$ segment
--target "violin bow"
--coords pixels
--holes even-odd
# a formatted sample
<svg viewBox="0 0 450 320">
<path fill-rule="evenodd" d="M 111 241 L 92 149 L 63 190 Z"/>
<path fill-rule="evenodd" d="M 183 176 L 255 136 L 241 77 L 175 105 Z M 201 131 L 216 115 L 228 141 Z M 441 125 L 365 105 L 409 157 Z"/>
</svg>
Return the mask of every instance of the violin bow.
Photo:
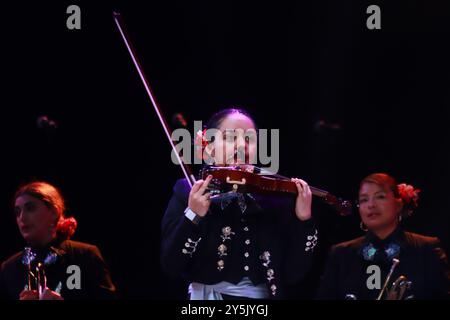
<svg viewBox="0 0 450 320">
<path fill-rule="evenodd" d="M 184 175 L 188 183 L 191 188 L 196 181 L 191 169 L 187 164 L 185 164 L 178 152 L 171 137 L 171 131 L 159 107 L 152 91 L 149 83 L 145 75 L 137 56 L 136 51 L 132 45 L 129 37 L 127 33 L 121 14 L 113 11 L 113 17 L 117 27 L 124 42 L 127 48 L 132 60 L 141 79 L 154 109 L 163 128 L 167 138 L 171 146 L 172 150 L 176 156 L 177 160 L 180 165 Z"/>
<path fill-rule="evenodd" d="M 176 157 L 179 164 L 188 183 L 191 189 L 196 180 L 191 169 L 183 160 L 179 154 L 171 138 L 171 131 L 164 117 L 153 94 L 149 83 L 142 68 L 136 53 L 136 51 L 132 45 L 124 24 L 123 19 L 120 13 L 113 12 L 113 17 L 117 27 L 139 75 L 145 88 L 149 98 L 167 137 L 171 146 L 172 150 Z M 317 188 L 311 187 L 313 194 L 322 198 L 326 198 L 330 196 L 336 198 L 326 191 Z M 288 178 L 278 175 L 278 177 L 288 179 Z M 347 203 L 344 207 L 349 205 L 345 200 L 343 203 Z"/>
</svg>

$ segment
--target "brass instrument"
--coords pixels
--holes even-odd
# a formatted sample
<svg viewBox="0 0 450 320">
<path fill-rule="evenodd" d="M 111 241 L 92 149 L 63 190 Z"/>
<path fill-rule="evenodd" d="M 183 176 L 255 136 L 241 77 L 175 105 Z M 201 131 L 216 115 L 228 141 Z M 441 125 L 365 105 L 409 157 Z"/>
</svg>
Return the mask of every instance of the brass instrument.
<svg viewBox="0 0 450 320">
<path fill-rule="evenodd" d="M 36 258 L 36 254 L 32 251 L 30 247 L 25 247 L 24 254 L 22 259 L 22 263 L 26 266 L 27 272 L 27 282 L 25 288 L 27 290 L 34 290 L 38 291 L 39 295 L 41 295 L 45 289 L 47 280 L 45 275 L 44 266 L 41 262 L 37 263 L 36 267 L 32 269 L 32 264 Z"/>
<path fill-rule="evenodd" d="M 47 286 L 47 279 L 45 273 L 44 265 L 42 263 L 38 263 L 36 267 L 36 276 L 37 290 L 39 294 L 39 297 L 41 297 L 43 293 Z"/>
<path fill-rule="evenodd" d="M 394 257 L 393 263 L 380 292 L 376 299 L 377 300 L 381 300 L 386 292 L 385 300 L 408 300 L 413 298 L 413 295 L 410 295 L 404 298 L 406 291 L 411 288 L 412 282 L 407 279 L 404 275 L 399 276 L 392 284 L 389 290 L 388 285 L 395 269 L 400 262 L 400 260 Z M 357 300 L 357 297 L 353 294 L 348 294 L 345 296 L 345 300 Z"/>
<path fill-rule="evenodd" d="M 386 289 L 392 275 L 392 274 L 397 266 L 400 262 L 399 259 L 394 258 L 393 260 L 393 264 L 392 265 L 389 273 L 387 276 L 383 286 L 376 300 L 381 300 L 382 296 L 383 296 L 384 292 Z"/>
<path fill-rule="evenodd" d="M 37 284 L 36 279 L 36 277 L 32 270 L 31 266 L 36 257 L 36 254 L 32 252 L 31 248 L 29 247 L 25 247 L 24 252 L 22 259 L 22 262 L 25 266 L 27 270 L 27 282 L 25 286 L 26 291 L 27 290 L 31 290 L 35 289 Z"/>
<path fill-rule="evenodd" d="M 393 283 L 390 289 L 387 290 L 385 300 L 403 300 L 403 297 L 406 291 L 411 288 L 412 282 L 407 279 L 405 275 L 400 275 Z M 394 258 L 390 271 L 380 292 L 376 300 L 381 300 L 389 282 L 393 272 L 397 266 L 400 262 L 399 259 Z M 414 296 L 409 296 L 404 299 L 410 299 Z"/>
</svg>

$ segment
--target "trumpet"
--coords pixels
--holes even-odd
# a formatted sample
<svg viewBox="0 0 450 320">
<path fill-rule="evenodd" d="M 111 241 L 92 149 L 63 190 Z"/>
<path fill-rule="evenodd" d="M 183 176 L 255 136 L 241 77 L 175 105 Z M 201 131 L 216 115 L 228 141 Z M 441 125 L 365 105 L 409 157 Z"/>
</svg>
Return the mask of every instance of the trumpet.
<svg viewBox="0 0 450 320">
<path fill-rule="evenodd" d="M 386 300 L 403 300 L 403 297 L 406 291 L 411 288 L 412 282 L 407 279 L 405 275 L 400 275 L 393 283 L 390 289 L 386 290 L 389 283 L 392 275 L 395 269 L 400 262 L 399 259 L 394 258 L 390 271 L 378 296 L 376 300 L 381 300 L 385 291 L 386 293 Z M 412 295 L 405 298 L 405 299 L 410 299 L 413 297 Z"/>
<path fill-rule="evenodd" d="M 43 292 L 45 290 L 47 281 L 45 273 L 44 266 L 41 262 L 38 262 L 35 268 L 32 268 L 32 264 L 36 258 L 36 254 L 32 251 L 30 247 L 26 247 L 23 255 L 22 262 L 26 267 L 27 271 L 27 282 L 25 288 L 27 290 L 37 290 L 40 296 Z"/>
<path fill-rule="evenodd" d="M 39 297 L 41 297 L 43 293 L 47 286 L 47 279 L 45 273 L 44 265 L 42 263 L 38 263 L 36 267 L 36 276 L 37 290 L 39 294 Z"/>
<path fill-rule="evenodd" d="M 32 270 L 31 266 L 33 262 L 36 258 L 36 254 L 32 251 L 30 247 L 25 247 L 24 252 L 22 259 L 22 263 L 25 265 L 27 272 L 27 282 L 25 286 L 26 291 L 27 290 L 33 290 L 34 287 L 35 289 L 36 281 L 36 277 Z"/>
<path fill-rule="evenodd" d="M 381 300 L 386 292 L 385 300 L 408 300 L 413 298 L 415 296 L 411 295 L 404 298 L 406 291 L 411 288 L 412 282 L 408 280 L 406 276 L 402 275 L 397 278 L 392 284 L 392 285 L 388 290 L 388 285 L 392 276 L 393 272 L 400 262 L 399 259 L 394 258 L 393 263 L 380 292 L 376 299 L 377 300 Z M 357 297 L 353 294 L 346 294 L 345 300 L 357 300 Z"/>
<path fill-rule="evenodd" d="M 397 266 L 400 263 L 399 259 L 394 258 L 393 261 L 390 271 L 387 276 L 383 286 L 376 300 L 381 300 L 381 299 L 383 295 L 386 290 L 387 286 L 394 271 Z"/>
<path fill-rule="evenodd" d="M 30 247 L 25 247 L 24 253 L 22 259 L 22 263 L 25 265 L 27 274 L 27 281 L 25 286 L 25 290 L 35 290 L 39 293 L 39 297 L 43 296 L 44 291 L 47 287 L 47 279 L 45 271 L 45 267 L 56 262 L 57 256 L 56 252 L 51 252 L 48 254 L 43 262 L 36 262 L 36 255 Z M 61 290 L 61 281 L 55 290 L 59 294 Z"/>
</svg>

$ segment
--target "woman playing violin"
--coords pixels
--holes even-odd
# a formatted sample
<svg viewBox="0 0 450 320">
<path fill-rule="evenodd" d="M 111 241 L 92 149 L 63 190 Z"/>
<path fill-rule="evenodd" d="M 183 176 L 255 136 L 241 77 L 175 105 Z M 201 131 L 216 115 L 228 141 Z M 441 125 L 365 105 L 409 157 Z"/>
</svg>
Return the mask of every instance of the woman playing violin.
<svg viewBox="0 0 450 320">
<path fill-rule="evenodd" d="M 210 190 L 212 176 L 208 175 L 204 180 L 196 180 L 191 190 L 186 180 L 180 180 L 175 184 L 173 193 L 162 221 L 162 239 L 161 258 L 163 269 L 168 273 L 176 277 L 182 277 L 190 282 L 189 289 L 190 299 L 210 300 L 233 299 L 278 299 L 284 297 L 286 285 L 297 285 L 309 270 L 313 257 L 314 248 L 317 243 L 317 231 L 311 218 L 311 190 L 307 183 L 300 179 L 291 179 L 298 191 L 295 199 L 289 196 L 276 196 L 235 192 L 212 200 Z M 252 118 L 247 112 L 237 109 L 226 109 L 212 116 L 206 127 L 218 129 L 213 140 L 204 144 L 205 155 L 217 166 L 233 166 L 254 163 L 257 154 L 256 139 L 246 139 L 245 132 L 251 130 L 256 131 L 256 126 Z"/>
</svg>

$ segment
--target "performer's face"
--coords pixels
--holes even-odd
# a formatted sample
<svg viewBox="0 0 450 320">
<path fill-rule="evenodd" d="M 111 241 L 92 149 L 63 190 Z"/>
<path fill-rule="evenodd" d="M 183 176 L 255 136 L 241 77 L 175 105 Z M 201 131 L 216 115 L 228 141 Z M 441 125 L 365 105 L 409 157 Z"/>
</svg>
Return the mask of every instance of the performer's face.
<svg viewBox="0 0 450 320">
<path fill-rule="evenodd" d="M 255 125 L 251 119 L 244 115 L 239 113 L 235 113 L 226 117 L 221 123 L 218 131 L 215 136 L 215 139 L 211 146 L 211 153 L 217 165 L 223 166 L 248 163 L 255 164 L 256 162 L 257 148 L 257 141 Z"/>
<path fill-rule="evenodd" d="M 36 198 L 26 194 L 25 194 L 18 197 L 15 202 L 15 208 L 16 220 L 20 231 L 24 239 L 31 244 L 44 244 L 50 240 L 51 240 L 55 227 L 56 213 L 42 201 Z"/>
<path fill-rule="evenodd" d="M 384 188 L 374 183 L 365 183 L 360 187 L 359 198 L 359 210 L 362 221 L 367 227 L 370 230 L 379 230 L 385 228 L 395 227 L 398 223 L 399 214 L 402 208 L 402 203 L 401 199 L 397 199 L 389 188 Z"/>
</svg>

